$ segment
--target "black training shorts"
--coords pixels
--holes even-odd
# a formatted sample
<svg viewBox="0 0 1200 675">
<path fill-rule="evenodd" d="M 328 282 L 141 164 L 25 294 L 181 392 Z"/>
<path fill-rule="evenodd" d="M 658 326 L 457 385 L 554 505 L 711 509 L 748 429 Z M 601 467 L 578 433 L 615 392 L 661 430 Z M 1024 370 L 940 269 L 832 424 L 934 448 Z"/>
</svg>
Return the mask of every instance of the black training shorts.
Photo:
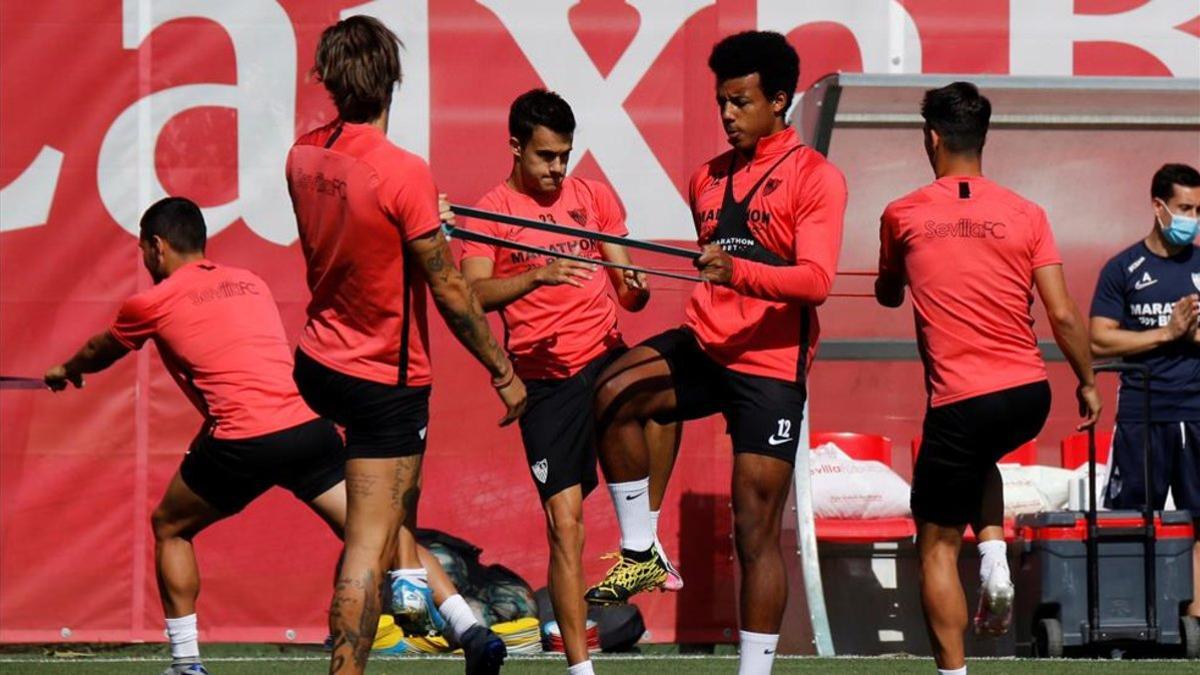
<svg viewBox="0 0 1200 675">
<path fill-rule="evenodd" d="M 397 458 L 424 454 L 429 412 L 430 386 L 408 387 L 378 383 L 350 376 L 328 368 L 297 349 L 295 357 L 294 379 L 305 402 L 318 414 L 345 428 L 348 459 L 371 458 Z"/>
<path fill-rule="evenodd" d="M 703 352 L 692 333 L 684 329 L 672 329 L 648 339 L 640 344 L 658 352 L 666 361 L 670 369 L 677 402 L 676 410 L 658 420 L 663 423 L 700 418 L 719 412 L 725 417 L 735 453 L 763 454 L 793 463 L 798 449 L 800 430 L 806 396 L 805 384 L 737 372 L 719 364 Z"/>
<path fill-rule="evenodd" d="M 978 522 L 981 514 L 984 481 L 1001 457 L 1036 437 L 1047 419 L 1051 398 L 1049 383 L 1043 380 L 927 409 L 922 432 L 922 440 L 913 473 L 911 507 L 914 518 L 948 527 L 955 527 Z"/>
<path fill-rule="evenodd" d="M 274 485 L 286 488 L 302 501 L 309 502 L 344 480 L 345 450 L 341 439 L 332 423 L 319 418 L 308 422 L 273 433 L 247 439 L 216 439 L 204 431 L 193 441 L 180 466 L 180 474 L 185 484 L 208 504 L 227 514 L 237 513 Z"/>
<path fill-rule="evenodd" d="M 585 497 L 597 486 L 595 426 L 593 412 L 594 394 L 598 378 L 604 368 L 626 349 L 618 347 L 594 359 L 578 372 L 567 378 L 526 381 L 527 405 L 519 423 L 527 461 L 536 488 L 543 503 L 563 490 L 579 484 Z"/>
</svg>

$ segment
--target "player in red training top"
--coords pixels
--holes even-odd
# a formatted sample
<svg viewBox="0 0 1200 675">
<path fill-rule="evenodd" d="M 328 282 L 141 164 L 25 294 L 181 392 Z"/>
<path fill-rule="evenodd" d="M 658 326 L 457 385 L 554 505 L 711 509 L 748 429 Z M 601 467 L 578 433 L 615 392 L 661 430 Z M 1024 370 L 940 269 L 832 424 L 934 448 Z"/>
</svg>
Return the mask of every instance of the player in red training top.
<svg viewBox="0 0 1200 675">
<path fill-rule="evenodd" d="M 413 535 L 428 421 L 431 374 L 428 355 L 427 288 L 457 339 L 493 374 L 492 383 L 507 409 L 502 425 L 517 419 L 525 404 L 525 387 L 489 330 L 478 301 L 455 266 L 440 225 L 436 188 L 427 164 L 392 143 L 385 136 L 392 93 L 400 78 L 399 40 L 376 19 L 355 15 L 326 29 L 318 43 L 314 71 L 331 95 L 339 116 L 333 122 L 299 137 L 288 156 L 287 178 L 297 220 L 312 298 L 296 357 L 295 378 L 302 395 L 315 411 L 345 427 L 347 440 L 348 524 L 345 551 L 329 615 L 334 643 L 330 672 L 359 673 L 365 668 L 373 636 L 362 627 L 375 626 L 380 610 L 380 586 L 386 562 L 398 545 L 406 567 L 421 574 Z M 506 654 L 502 640 L 477 623 L 466 601 L 456 594 L 439 605 L 450 639 L 464 646 L 468 672 L 497 672 Z"/>
<path fill-rule="evenodd" d="M 804 146 L 784 120 L 798 81 L 799 57 L 780 33 L 747 32 L 725 38 L 714 47 L 708 63 L 716 78 L 716 97 L 727 140 L 733 149 L 704 164 L 690 180 L 689 198 L 703 254 L 697 262 L 706 283 L 697 287 L 687 305 L 685 326 L 648 339 L 606 368 L 596 403 L 601 461 L 622 531 L 622 559 L 587 596 L 594 603 L 624 602 L 630 595 L 660 583 L 666 572 L 654 548 L 646 501 L 649 464 L 643 429 L 647 422 L 695 419 L 720 411 L 727 420 L 735 454 L 732 485 L 736 540 L 741 568 L 741 667 L 744 672 L 765 672 L 771 669 L 786 596 L 786 575 L 779 543 L 781 517 L 791 479 L 806 393 L 804 380 L 819 336 L 815 307 L 825 301 L 833 281 L 841 242 L 847 188 L 840 172 L 813 149 Z"/>
<path fill-rule="evenodd" d="M 592 405 L 598 374 L 626 348 L 617 327 L 617 307 L 609 291 L 610 282 L 622 307 L 639 312 L 650 299 L 644 274 L 608 268 L 608 274 L 597 274 L 597 265 L 533 254 L 496 245 L 467 241 L 461 250 L 462 270 L 487 311 L 498 310 L 506 328 L 506 347 L 529 392 L 528 407 L 519 421 L 528 464 L 545 511 L 550 548 L 549 583 L 552 603 L 573 675 L 592 673 L 587 647 L 582 556 L 584 540 L 582 502 L 597 483 Z M 621 236 L 628 235 L 622 211 L 610 188 L 601 182 L 565 176 L 576 123 L 569 105 L 554 92 L 536 88 L 518 97 L 511 105 L 508 122 L 513 159 L 510 176 L 478 201 L 481 209 Z M 465 225 L 466 229 L 536 247 L 625 264 L 631 263 L 624 246 L 471 218 Z M 673 445 L 672 433 L 659 431 L 652 436 Z"/>
<path fill-rule="evenodd" d="M 200 661 L 195 606 L 199 591 L 199 574 L 192 543 L 193 537 L 215 522 L 239 512 L 274 484 L 288 489 L 326 521 L 338 536 L 342 535 L 346 514 L 343 443 L 334 426 L 311 411 L 301 398 L 292 379 L 292 358 L 275 302 L 266 282 L 250 272 L 216 263 L 205 257 L 206 229 L 200 209 L 186 198 L 170 197 L 153 204 L 141 218 L 139 244 L 143 260 L 156 285 L 127 299 L 110 328 L 92 337 L 70 360 L 47 371 L 44 381 L 57 392 L 71 383 L 80 388 L 84 374 L 102 371 L 127 354 L 153 339 L 171 376 L 206 419 L 152 517 L 156 548 L 156 570 L 173 660 L 165 675 L 201 675 L 207 672 Z M 434 568 L 432 581 L 441 595 L 453 594 L 453 586 L 432 557 L 422 550 L 421 554 Z"/>
<path fill-rule="evenodd" d="M 1094 387 L 1086 326 L 1067 290 L 1060 259 L 1045 212 L 1037 205 L 982 176 L 980 159 L 992 108 L 971 83 L 959 82 L 926 93 L 922 106 L 925 146 L 937 180 L 888 205 L 881 219 L 881 253 L 875 292 L 880 304 L 896 308 L 903 302 L 905 284 L 911 289 L 929 400 L 912 485 L 912 511 L 918 526 L 917 542 L 922 564 L 922 599 L 939 672 L 965 672 L 962 635 L 967 623 L 967 607 L 956 568 L 965 525 L 973 526 L 982 558 L 980 604 L 974 623 L 978 632 L 1001 633 L 1007 629 L 1013 596 L 1003 532 L 1003 490 L 996 462 L 1007 453 L 1036 437 L 1047 418 L 1051 398 L 1046 371 L 1032 326 L 1032 288 L 1035 284 L 1047 311 L 1054 336 L 1079 380 L 1078 396 L 1086 427 L 1095 423 L 1102 405 Z"/>
</svg>

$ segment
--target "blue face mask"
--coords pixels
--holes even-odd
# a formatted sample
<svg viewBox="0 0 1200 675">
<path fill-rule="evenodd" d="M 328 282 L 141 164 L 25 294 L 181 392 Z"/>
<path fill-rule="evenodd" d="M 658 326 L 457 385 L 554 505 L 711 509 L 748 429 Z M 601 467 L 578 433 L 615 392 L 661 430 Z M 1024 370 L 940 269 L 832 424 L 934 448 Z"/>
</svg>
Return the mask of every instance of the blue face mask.
<svg viewBox="0 0 1200 675">
<path fill-rule="evenodd" d="M 1170 245 L 1177 246 L 1184 246 L 1189 245 L 1196 239 L 1198 228 L 1198 219 L 1188 217 L 1170 212 L 1165 203 L 1160 202 L 1171 216 L 1171 223 L 1164 228 L 1156 213 L 1156 220 L 1162 229 L 1163 236 Z"/>
</svg>

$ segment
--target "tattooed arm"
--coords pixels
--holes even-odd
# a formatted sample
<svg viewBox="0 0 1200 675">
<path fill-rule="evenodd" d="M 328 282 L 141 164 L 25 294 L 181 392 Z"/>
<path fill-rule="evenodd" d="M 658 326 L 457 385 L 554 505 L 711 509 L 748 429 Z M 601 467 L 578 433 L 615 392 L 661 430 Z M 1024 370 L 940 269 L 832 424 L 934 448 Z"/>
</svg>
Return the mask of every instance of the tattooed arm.
<svg viewBox="0 0 1200 675">
<path fill-rule="evenodd" d="M 492 383 L 508 411 L 500 425 L 506 425 L 519 417 L 524 409 L 526 397 L 524 383 L 512 372 L 512 365 L 491 332 L 478 299 L 465 279 L 453 263 L 449 246 L 442 231 L 438 229 L 425 236 L 410 241 L 407 246 L 427 276 L 435 304 L 449 327 L 456 337 L 492 375 Z"/>
</svg>

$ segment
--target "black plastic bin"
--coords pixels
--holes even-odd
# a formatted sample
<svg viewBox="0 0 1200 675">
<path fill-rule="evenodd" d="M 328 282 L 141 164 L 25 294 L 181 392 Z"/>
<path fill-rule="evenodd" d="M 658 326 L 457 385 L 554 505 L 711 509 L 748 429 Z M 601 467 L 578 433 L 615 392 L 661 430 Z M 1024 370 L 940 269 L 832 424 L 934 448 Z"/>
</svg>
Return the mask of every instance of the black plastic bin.
<svg viewBox="0 0 1200 675">
<path fill-rule="evenodd" d="M 1089 633 L 1087 594 L 1087 520 L 1084 512 L 1069 511 L 1021 515 L 1017 520 L 1020 560 L 1015 580 L 1017 592 L 1014 616 L 1018 655 L 1058 657 L 1071 650 L 1148 646 L 1192 658 L 1200 657 L 1200 631 L 1194 618 L 1183 616 L 1192 595 L 1192 570 L 1193 526 L 1190 514 L 1184 511 L 1161 512 L 1155 517 L 1154 579 L 1156 590 L 1156 621 L 1151 622 L 1146 615 L 1143 540 L 1139 537 L 1119 538 L 1121 530 L 1136 535 L 1142 528 L 1144 515 L 1138 511 L 1099 512 L 1097 525 L 1105 536 L 1098 542 L 1098 607 L 1101 633 L 1094 642 Z M 1157 636 L 1145 633 L 1149 624 L 1156 624 Z"/>
</svg>

